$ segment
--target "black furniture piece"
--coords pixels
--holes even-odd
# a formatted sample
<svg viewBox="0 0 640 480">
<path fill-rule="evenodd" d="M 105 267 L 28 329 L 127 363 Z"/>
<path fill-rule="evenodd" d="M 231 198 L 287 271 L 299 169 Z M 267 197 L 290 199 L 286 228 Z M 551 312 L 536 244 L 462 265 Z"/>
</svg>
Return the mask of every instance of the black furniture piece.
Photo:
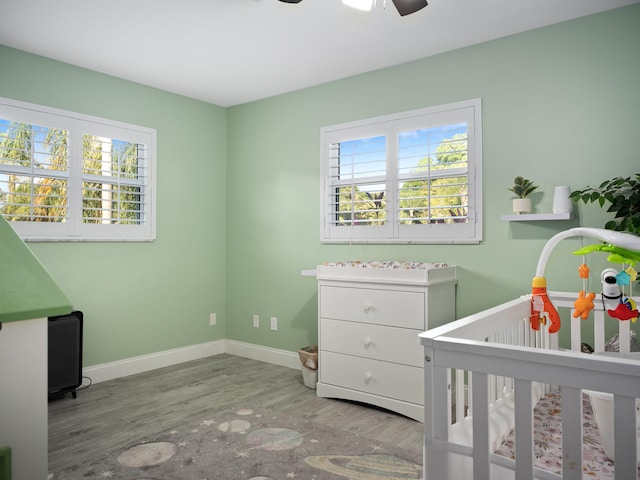
<svg viewBox="0 0 640 480">
<path fill-rule="evenodd" d="M 83 312 L 73 310 L 70 314 L 57 316 L 48 318 L 48 397 L 59 396 L 69 392 L 76 398 L 76 390 L 82 383 L 82 354 L 83 332 Z"/>
</svg>

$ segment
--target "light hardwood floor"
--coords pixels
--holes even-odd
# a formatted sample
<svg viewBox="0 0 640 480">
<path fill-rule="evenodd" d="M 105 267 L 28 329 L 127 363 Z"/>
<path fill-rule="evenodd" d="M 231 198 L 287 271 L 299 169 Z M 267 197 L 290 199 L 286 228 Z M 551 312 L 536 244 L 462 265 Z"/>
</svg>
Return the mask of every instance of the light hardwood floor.
<svg viewBox="0 0 640 480">
<path fill-rule="evenodd" d="M 49 471 L 57 470 L 115 449 L 129 446 L 135 441 L 178 427 L 193 417 L 200 417 L 203 412 L 234 407 L 241 402 L 251 403 L 295 415 L 368 438 L 418 452 L 422 452 L 423 424 L 391 412 L 347 401 L 319 398 L 315 395 L 315 391 L 304 386 L 301 371 L 230 355 L 223 354 L 93 385 L 78 392 L 76 400 L 69 395 L 49 402 Z"/>
</svg>

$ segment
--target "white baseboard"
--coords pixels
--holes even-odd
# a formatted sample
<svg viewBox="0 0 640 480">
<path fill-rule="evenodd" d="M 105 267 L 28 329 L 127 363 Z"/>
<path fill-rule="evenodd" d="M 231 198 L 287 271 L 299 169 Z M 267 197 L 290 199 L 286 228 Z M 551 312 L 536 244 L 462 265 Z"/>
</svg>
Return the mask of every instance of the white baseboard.
<svg viewBox="0 0 640 480">
<path fill-rule="evenodd" d="M 134 357 L 89 367 L 83 369 L 83 375 L 90 378 L 93 384 L 182 363 L 210 356 L 226 353 L 242 357 L 291 368 L 300 368 L 300 362 L 297 353 L 246 343 L 228 340 L 221 340 L 173 349 L 146 355 Z"/>
<path fill-rule="evenodd" d="M 83 375 L 91 378 L 92 383 L 97 383 L 152 370 L 214 355 L 225 353 L 225 340 L 219 340 L 190 346 L 173 349 L 146 355 L 134 357 L 89 367 L 83 369 Z"/>
<path fill-rule="evenodd" d="M 301 369 L 301 364 L 297 352 L 293 352 L 266 347 L 258 345 L 230 340 L 226 340 L 226 353 L 281 366 L 297 369 Z"/>
</svg>

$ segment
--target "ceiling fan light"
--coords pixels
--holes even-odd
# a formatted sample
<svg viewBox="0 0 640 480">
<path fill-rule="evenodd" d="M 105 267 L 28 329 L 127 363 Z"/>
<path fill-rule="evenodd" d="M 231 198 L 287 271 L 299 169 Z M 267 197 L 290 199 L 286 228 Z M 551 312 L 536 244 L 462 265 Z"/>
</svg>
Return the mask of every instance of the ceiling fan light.
<svg viewBox="0 0 640 480">
<path fill-rule="evenodd" d="M 373 0 L 342 0 L 342 3 L 347 6 L 356 9 L 364 11 L 371 11 L 373 4 Z"/>
<path fill-rule="evenodd" d="M 416 12 L 427 6 L 428 4 L 426 0 L 392 0 L 396 8 L 401 16 L 405 16 Z"/>
<path fill-rule="evenodd" d="M 285 3 L 289 3 L 296 4 L 301 2 L 303 0 L 278 0 Z"/>
</svg>

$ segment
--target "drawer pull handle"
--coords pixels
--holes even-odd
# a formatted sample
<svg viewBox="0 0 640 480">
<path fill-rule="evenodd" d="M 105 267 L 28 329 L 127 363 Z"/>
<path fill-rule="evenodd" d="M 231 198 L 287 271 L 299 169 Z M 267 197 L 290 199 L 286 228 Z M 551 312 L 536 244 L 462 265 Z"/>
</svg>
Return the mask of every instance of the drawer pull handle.
<svg viewBox="0 0 640 480">
<path fill-rule="evenodd" d="M 372 377 L 372 374 L 368 372 L 367 371 L 364 375 L 364 380 L 367 384 L 371 381 Z"/>
<path fill-rule="evenodd" d="M 372 343 L 372 339 L 369 337 L 365 337 L 364 341 L 364 345 L 365 347 L 369 347 Z"/>
<path fill-rule="evenodd" d="M 374 310 L 374 306 L 368 303 L 364 305 L 364 312 L 367 313 L 368 313 Z"/>
</svg>

